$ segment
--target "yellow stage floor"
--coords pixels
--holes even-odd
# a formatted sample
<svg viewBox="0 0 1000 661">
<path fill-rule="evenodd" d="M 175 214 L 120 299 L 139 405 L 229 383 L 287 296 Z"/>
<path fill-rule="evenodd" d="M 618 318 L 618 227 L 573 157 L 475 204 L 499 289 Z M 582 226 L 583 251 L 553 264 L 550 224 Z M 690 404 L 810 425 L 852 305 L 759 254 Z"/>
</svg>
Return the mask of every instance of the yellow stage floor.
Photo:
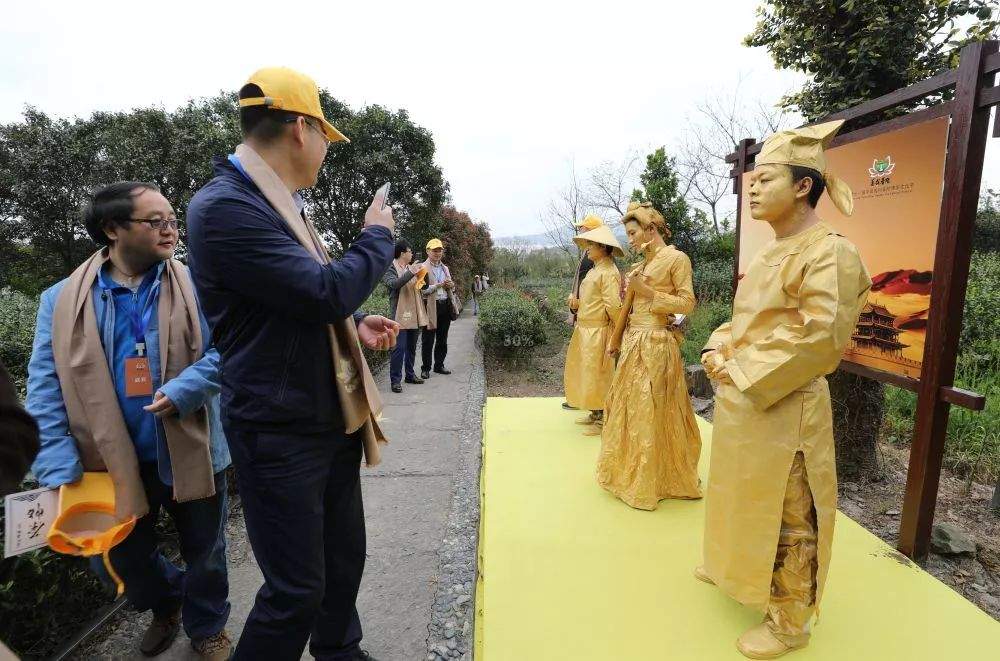
<svg viewBox="0 0 1000 661">
<path fill-rule="evenodd" d="M 580 413 L 563 411 L 557 398 L 489 399 L 484 418 L 483 490 L 475 661 L 538 660 L 611 661 L 743 659 L 733 645 L 738 634 L 760 620 L 757 614 L 728 599 L 717 589 L 694 579 L 690 573 L 700 560 L 703 502 L 663 501 L 654 513 L 631 509 L 599 488 L 593 474 L 600 437 L 584 437 L 573 423 Z M 965 599 L 900 556 L 848 517 L 839 515 L 822 617 L 809 647 L 785 658 L 830 661 L 1000 659 L 1000 625 Z M 707 472 L 711 425 L 703 421 L 702 477 Z"/>
</svg>

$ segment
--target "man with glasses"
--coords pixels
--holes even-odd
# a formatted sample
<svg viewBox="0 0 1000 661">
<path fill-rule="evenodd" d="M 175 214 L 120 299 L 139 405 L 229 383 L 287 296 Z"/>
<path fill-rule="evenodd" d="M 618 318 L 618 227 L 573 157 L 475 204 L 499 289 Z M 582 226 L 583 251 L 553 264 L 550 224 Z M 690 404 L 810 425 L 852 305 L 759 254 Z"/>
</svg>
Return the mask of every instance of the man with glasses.
<svg viewBox="0 0 1000 661">
<path fill-rule="evenodd" d="M 140 651 L 148 657 L 162 653 L 172 644 L 182 622 L 196 652 L 204 659 L 221 660 L 230 656 L 231 644 L 224 628 L 230 611 L 224 532 L 227 511 L 225 469 L 231 462 L 219 415 L 219 360 L 186 267 L 172 258 L 178 239 L 178 221 L 171 206 L 154 184 L 122 181 L 95 192 L 84 209 L 86 231 L 102 248 L 62 281 L 42 293 L 28 379 L 27 409 L 39 423 L 41 449 L 31 469 L 43 486 L 54 487 L 79 481 L 85 471 L 109 472 L 115 487 L 116 512 L 120 518 L 138 517 L 133 532 L 110 552 L 111 565 L 124 582 L 126 595 L 138 610 L 153 610 L 153 618 L 140 643 Z M 155 528 L 161 507 L 172 515 L 186 569 L 181 570 L 159 553 Z M 94 570 L 107 579 L 102 562 L 94 562 Z"/>
<path fill-rule="evenodd" d="M 383 317 L 357 312 L 381 280 L 394 256 L 393 215 L 380 194 L 373 200 L 357 238 L 336 261 L 331 259 L 297 191 L 314 186 L 330 143 L 347 139 L 325 119 L 315 81 L 286 67 L 256 71 L 239 92 L 240 120 L 244 141 L 231 155 L 216 161 L 214 178 L 194 196 L 189 207 L 189 244 L 193 274 L 221 355 L 223 419 L 234 461 L 249 540 L 264 578 L 235 653 L 236 659 L 299 660 L 308 640 L 315 659 L 370 659 L 360 647 L 362 628 L 355 605 L 366 556 L 365 527 L 359 471 L 363 455 L 368 466 L 378 463 L 382 435 L 376 420 L 383 405 L 360 346 L 383 351 L 394 345 L 400 325 Z"/>
</svg>

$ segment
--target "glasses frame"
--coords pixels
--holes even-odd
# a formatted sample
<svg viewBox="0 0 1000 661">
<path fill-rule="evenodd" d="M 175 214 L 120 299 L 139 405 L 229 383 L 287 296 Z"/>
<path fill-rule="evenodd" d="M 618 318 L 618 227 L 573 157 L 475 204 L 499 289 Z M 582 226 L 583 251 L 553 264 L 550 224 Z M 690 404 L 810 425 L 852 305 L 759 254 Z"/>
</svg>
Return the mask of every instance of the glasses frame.
<svg viewBox="0 0 1000 661">
<path fill-rule="evenodd" d="M 176 217 L 171 219 L 165 219 L 155 218 L 151 219 L 143 218 L 131 218 L 127 219 L 127 222 L 137 222 L 147 224 L 151 230 L 163 230 L 163 224 L 166 223 L 168 229 L 178 230 L 181 220 L 182 219 Z"/>
<path fill-rule="evenodd" d="M 304 123 L 318 133 L 324 141 L 327 148 L 332 142 L 326 135 L 322 128 L 314 124 L 304 115 L 296 115 L 296 116 L 287 118 L 282 122 L 288 124 L 296 123 L 299 117 L 303 118 Z"/>
</svg>

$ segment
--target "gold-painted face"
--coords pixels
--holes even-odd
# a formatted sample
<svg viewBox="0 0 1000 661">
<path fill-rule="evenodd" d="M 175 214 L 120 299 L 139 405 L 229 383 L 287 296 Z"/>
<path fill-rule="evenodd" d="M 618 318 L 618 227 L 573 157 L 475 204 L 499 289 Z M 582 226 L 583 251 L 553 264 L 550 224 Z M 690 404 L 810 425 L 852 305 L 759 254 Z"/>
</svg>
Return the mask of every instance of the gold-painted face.
<svg viewBox="0 0 1000 661">
<path fill-rule="evenodd" d="M 784 165 L 767 164 L 756 167 L 750 174 L 749 181 L 749 198 L 750 210 L 752 218 L 769 222 L 773 222 L 789 216 L 794 210 L 796 202 L 796 190 L 793 182 L 790 168 Z"/>
<path fill-rule="evenodd" d="M 587 256 L 591 261 L 595 262 L 607 256 L 607 253 L 602 245 L 588 240 L 587 245 Z"/>
<path fill-rule="evenodd" d="M 650 227 L 649 229 L 645 229 L 636 221 L 631 220 L 626 223 L 626 232 L 629 244 L 632 250 L 637 253 L 641 252 L 642 246 L 652 240 L 656 231 L 655 227 Z"/>
</svg>

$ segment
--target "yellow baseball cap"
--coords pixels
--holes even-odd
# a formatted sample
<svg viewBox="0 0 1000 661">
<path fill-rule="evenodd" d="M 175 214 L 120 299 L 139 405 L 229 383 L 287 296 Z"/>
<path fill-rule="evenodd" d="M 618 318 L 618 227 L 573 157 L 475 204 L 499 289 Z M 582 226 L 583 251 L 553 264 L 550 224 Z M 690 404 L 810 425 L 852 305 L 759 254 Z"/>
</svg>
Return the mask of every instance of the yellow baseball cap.
<svg viewBox="0 0 1000 661">
<path fill-rule="evenodd" d="M 442 241 L 436 238 L 433 238 L 427 242 L 426 246 L 426 250 L 428 251 L 444 247 Z"/>
<path fill-rule="evenodd" d="M 264 96 L 240 99 L 239 103 L 241 107 L 262 105 L 270 109 L 293 112 L 312 117 L 320 121 L 325 135 L 332 142 L 351 142 L 340 131 L 327 121 L 321 107 L 317 85 L 310 77 L 286 67 L 270 67 L 261 69 L 251 75 L 246 84 L 254 84 L 261 88 Z"/>
<path fill-rule="evenodd" d="M 581 221 L 574 223 L 577 228 L 588 230 L 593 230 L 605 224 L 601 218 L 594 214 L 587 214 Z"/>
</svg>

